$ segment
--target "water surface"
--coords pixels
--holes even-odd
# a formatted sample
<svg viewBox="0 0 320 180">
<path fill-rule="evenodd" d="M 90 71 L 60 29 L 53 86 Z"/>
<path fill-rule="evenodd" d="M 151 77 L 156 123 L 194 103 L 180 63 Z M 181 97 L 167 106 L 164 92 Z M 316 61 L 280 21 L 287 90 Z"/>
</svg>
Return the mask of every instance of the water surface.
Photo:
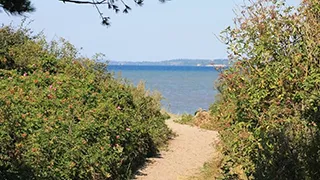
<svg viewBox="0 0 320 180">
<path fill-rule="evenodd" d="M 147 89 L 159 91 L 163 96 L 162 105 L 167 111 L 177 114 L 189 113 L 192 114 L 199 108 L 206 109 L 213 103 L 214 97 L 217 92 L 214 88 L 214 82 L 218 77 L 219 72 L 212 67 L 180 66 L 142 66 L 120 65 L 108 65 L 108 70 L 114 72 L 116 77 L 119 77 L 120 72 L 122 77 L 127 79 L 136 85 L 141 81 L 144 81 Z"/>
</svg>

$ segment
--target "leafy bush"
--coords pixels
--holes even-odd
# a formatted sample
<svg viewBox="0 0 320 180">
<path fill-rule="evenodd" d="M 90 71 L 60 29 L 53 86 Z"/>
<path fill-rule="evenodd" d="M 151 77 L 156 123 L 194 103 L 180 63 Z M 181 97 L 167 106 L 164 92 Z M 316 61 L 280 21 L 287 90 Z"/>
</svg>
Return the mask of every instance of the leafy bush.
<svg viewBox="0 0 320 180">
<path fill-rule="evenodd" d="M 127 179 L 146 157 L 156 152 L 158 147 L 165 143 L 171 133 L 164 122 L 165 116 L 160 113 L 160 99 L 148 93 L 141 87 L 137 87 L 113 79 L 111 75 L 105 71 L 106 65 L 87 59 L 78 57 L 76 49 L 69 43 L 62 39 L 60 42 L 46 42 L 42 35 L 33 36 L 30 31 L 23 28 L 16 30 L 11 27 L 1 27 L 0 32 L 0 149 L 0 179 Z"/>
<path fill-rule="evenodd" d="M 189 114 L 183 114 L 182 116 L 175 120 L 175 122 L 182 124 L 193 125 L 203 128 L 208 129 L 210 129 L 210 127 L 208 127 L 208 125 L 211 120 L 210 112 L 204 111 L 206 110 L 198 109 L 200 110 L 196 111 L 194 116 Z"/>
<path fill-rule="evenodd" d="M 192 124 L 193 120 L 193 116 L 189 114 L 182 114 L 180 118 L 179 116 L 179 118 L 174 121 L 181 124 Z"/>
<path fill-rule="evenodd" d="M 234 28 L 226 28 L 224 38 L 229 49 L 230 55 L 229 59 L 233 61 L 233 66 L 221 74 L 218 84 L 218 88 L 221 93 L 219 100 L 211 108 L 213 119 L 212 124 L 217 123 L 224 128 L 220 132 L 224 147 L 223 152 L 225 156 L 221 169 L 222 179 L 318 179 L 320 174 L 320 123 L 320 2 L 316 0 L 305 0 L 298 9 L 286 6 L 283 2 L 267 0 L 259 0 L 244 7 L 239 16 L 235 20 L 236 24 Z"/>
</svg>

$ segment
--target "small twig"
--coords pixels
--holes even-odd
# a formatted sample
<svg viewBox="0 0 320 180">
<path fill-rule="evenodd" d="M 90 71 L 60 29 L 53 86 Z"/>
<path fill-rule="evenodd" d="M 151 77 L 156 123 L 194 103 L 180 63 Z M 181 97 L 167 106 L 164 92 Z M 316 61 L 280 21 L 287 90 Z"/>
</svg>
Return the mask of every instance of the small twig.
<svg viewBox="0 0 320 180">
<path fill-rule="evenodd" d="M 103 17 L 103 13 L 102 13 L 97 5 L 97 2 L 94 0 L 92 0 L 92 4 L 94 5 L 98 12 L 101 17 L 102 19 Z"/>
</svg>

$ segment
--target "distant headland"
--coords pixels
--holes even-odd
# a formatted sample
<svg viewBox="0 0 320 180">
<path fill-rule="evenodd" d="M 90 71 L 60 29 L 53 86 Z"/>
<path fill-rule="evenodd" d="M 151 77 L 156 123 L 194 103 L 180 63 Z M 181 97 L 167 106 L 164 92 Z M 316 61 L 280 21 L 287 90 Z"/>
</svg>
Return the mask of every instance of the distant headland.
<svg viewBox="0 0 320 180">
<path fill-rule="evenodd" d="M 225 67 L 229 65 L 229 63 L 228 59 L 212 59 L 214 60 L 206 59 L 171 59 L 173 60 L 155 61 L 142 61 L 138 62 L 124 61 L 109 61 L 108 65 L 145 65 L 172 66 L 204 66 L 221 67 Z"/>
</svg>

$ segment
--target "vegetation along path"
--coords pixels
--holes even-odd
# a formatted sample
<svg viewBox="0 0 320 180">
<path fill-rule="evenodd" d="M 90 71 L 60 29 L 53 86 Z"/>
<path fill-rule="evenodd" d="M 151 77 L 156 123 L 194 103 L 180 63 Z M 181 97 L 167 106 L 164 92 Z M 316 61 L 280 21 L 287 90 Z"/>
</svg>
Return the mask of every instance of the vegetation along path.
<svg viewBox="0 0 320 180">
<path fill-rule="evenodd" d="M 168 150 L 160 152 L 160 156 L 156 158 L 149 159 L 150 163 L 147 164 L 147 166 L 138 172 L 137 179 L 140 180 L 173 180 L 182 179 L 191 175 L 197 173 L 204 164 L 206 162 L 213 158 L 214 153 L 215 149 L 214 145 L 218 140 L 218 133 L 215 131 L 210 131 L 201 129 L 196 127 L 192 127 L 187 125 L 182 125 L 174 122 L 172 118 L 165 123 L 178 135 L 169 143 Z"/>
</svg>

